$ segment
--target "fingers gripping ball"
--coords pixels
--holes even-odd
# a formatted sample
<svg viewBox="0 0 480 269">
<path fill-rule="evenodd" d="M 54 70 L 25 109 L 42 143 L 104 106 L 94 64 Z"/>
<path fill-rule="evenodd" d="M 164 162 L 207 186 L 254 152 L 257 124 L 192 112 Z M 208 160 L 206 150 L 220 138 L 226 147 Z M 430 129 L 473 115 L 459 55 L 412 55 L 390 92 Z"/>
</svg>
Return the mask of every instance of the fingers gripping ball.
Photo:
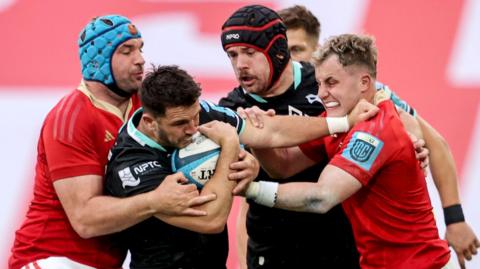
<svg viewBox="0 0 480 269">
<path fill-rule="evenodd" d="M 215 171 L 216 165 L 220 152 L 220 146 L 208 138 L 198 133 L 193 138 L 193 142 L 184 148 L 175 150 L 172 155 L 171 159 L 172 169 L 175 172 L 182 172 L 189 181 L 190 182 L 196 184 L 199 189 L 203 188 L 204 184 L 212 177 Z"/>
</svg>

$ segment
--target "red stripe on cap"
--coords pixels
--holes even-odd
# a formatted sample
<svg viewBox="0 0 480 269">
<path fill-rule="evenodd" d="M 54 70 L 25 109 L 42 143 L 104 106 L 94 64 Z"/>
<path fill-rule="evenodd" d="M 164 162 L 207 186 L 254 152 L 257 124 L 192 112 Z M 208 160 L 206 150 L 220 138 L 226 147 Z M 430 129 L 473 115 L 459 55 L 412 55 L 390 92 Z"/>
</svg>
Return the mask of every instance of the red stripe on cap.
<svg viewBox="0 0 480 269">
<path fill-rule="evenodd" d="M 33 267 L 36 269 L 41 269 L 41 268 L 37 263 L 36 261 L 32 263 Z"/>
<path fill-rule="evenodd" d="M 281 19 L 276 19 L 260 27 L 248 26 L 232 26 L 224 28 L 222 31 L 223 32 L 234 30 L 241 30 L 258 31 L 262 31 L 270 27 L 275 24 L 279 23 L 283 23 Z"/>
<path fill-rule="evenodd" d="M 225 46 L 225 50 L 226 50 L 231 47 L 238 46 L 242 46 L 250 48 L 252 48 L 261 52 L 265 51 L 264 50 L 254 45 L 248 43 L 244 43 L 241 42 L 237 43 L 232 43 Z"/>
</svg>

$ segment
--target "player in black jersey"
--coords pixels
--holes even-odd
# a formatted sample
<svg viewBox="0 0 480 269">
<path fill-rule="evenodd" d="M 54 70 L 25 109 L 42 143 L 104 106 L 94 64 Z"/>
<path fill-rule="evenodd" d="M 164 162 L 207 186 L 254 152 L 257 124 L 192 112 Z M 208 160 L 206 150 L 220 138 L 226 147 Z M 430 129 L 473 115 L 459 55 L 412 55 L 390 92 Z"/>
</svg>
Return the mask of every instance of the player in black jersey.
<svg viewBox="0 0 480 269">
<path fill-rule="evenodd" d="M 219 101 L 219 105 L 233 109 L 257 106 L 264 110 L 274 109 L 276 114 L 287 115 L 316 116 L 325 111 L 317 95 L 318 90 L 313 66 L 307 63 L 291 62 L 285 35 L 286 29 L 279 17 L 274 11 L 262 6 L 247 6 L 236 11 L 225 23 L 222 28 L 222 43 L 231 61 L 240 85 Z M 246 222 L 248 235 L 247 262 L 248 268 L 359 268 L 358 257 L 350 225 L 340 206 L 323 215 L 299 213 L 266 207 L 250 201 Z M 319 164 L 285 180 L 287 182 L 310 179 L 315 182 L 325 164 Z M 262 169 L 258 179 L 274 181 Z M 233 39 L 236 35 L 240 35 L 238 39 Z M 237 26 L 242 27 L 238 32 Z"/>
<path fill-rule="evenodd" d="M 208 133 L 212 126 L 221 126 L 221 132 L 209 133 L 209 137 L 222 146 L 221 154 L 214 174 L 201 191 L 202 195 L 214 192 L 216 199 L 198 207 L 208 215 L 195 217 L 172 216 L 167 214 L 157 215 L 133 226 L 117 235 L 118 244 L 123 244 L 132 253 L 131 268 L 225 268 L 228 251 L 228 239 L 225 225 L 232 201 L 232 193 L 235 183 L 225 179 L 230 171 L 228 166 L 236 160 L 239 150 L 238 133 L 243 144 L 257 147 L 290 146 L 321 136 L 329 134 L 332 128 L 325 119 L 313 118 L 307 120 L 294 117 L 277 117 L 269 119 L 262 129 L 256 129 L 249 122 L 242 119 L 230 109 L 217 106 L 209 102 L 198 100 L 201 91 L 198 85 L 185 71 L 173 66 L 155 68 L 143 81 L 140 93 L 143 108 L 135 112 L 131 119 L 121 129 L 115 145 L 112 149 L 107 168 L 105 189 L 108 194 L 120 197 L 128 197 L 136 195 L 145 195 L 172 176 L 175 180 L 168 180 L 169 184 L 185 183 L 185 178 L 181 173 L 173 174 L 170 161 L 170 155 L 174 148 L 183 147 L 190 143 L 193 135 L 198 130 Z M 369 117 L 376 108 L 369 106 L 372 110 L 365 112 L 360 108 L 358 115 L 348 116 L 347 122 L 352 123 Z M 300 137 L 297 132 L 305 123 L 311 127 L 300 132 Z M 258 170 L 246 174 L 257 175 Z M 256 165 L 246 169 L 259 169 Z M 198 195 L 197 191 L 192 191 L 192 195 Z M 200 128 L 199 124 L 209 122 Z"/>
</svg>

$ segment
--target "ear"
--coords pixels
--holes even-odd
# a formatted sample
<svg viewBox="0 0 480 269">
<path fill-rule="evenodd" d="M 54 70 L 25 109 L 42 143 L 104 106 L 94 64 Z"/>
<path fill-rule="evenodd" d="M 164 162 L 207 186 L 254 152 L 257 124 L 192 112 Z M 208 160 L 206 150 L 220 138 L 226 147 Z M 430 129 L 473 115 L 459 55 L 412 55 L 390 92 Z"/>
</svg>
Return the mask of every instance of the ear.
<svg viewBox="0 0 480 269">
<path fill-rule="evenodd" d="M 149 113 L 144 112 L 142 116 L 142 120 L 145 124 L 145 126 L 148 130 L 152 131 L 157 129 L 157 121 L 156 121 L 154 116 Z"/>
<path fill-rule="evenodd" d="M 368 90 L 369 89 L 372 82 L 372 77 L 368 74 L 366 73 L 361 76 L 360 85 L 361 83 L 361 91 L 362 93 Z"/>
</svg>

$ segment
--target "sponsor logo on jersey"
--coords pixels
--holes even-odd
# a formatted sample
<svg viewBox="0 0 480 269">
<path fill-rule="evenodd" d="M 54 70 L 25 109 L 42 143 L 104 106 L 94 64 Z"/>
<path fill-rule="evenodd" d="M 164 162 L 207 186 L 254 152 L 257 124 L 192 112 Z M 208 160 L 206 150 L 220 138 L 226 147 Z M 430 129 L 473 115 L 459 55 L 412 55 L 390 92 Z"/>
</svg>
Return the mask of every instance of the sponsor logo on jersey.
<svg viewBox="0 0 480 269">
<path fill-rule="evenodd" d="M 233 33 L 226 35 L 226 40 L 228 40 L 233 39 L 238 40 L 240 37 L 238 33 Z"/>
<path fill-rule="evenodd" d="M 140 184 L 140 180 L 138 177 L 138 179 L 134 177 L 130 169 L 130 167 L 126 167 L 118 172 L 119 177 L 122 182 L 122 187 L 125 189 L 126 186 L 130 186 L 132 187 L 136 186 Z"/>
<path fill-rule="evenodd" d="M 109 142 L 113 140 L 114 140 L 114 136 L 107 130 L 105 130 L 105 135 L 104 142 Z"/>
<path fill-rule="evenodd" d="M 148 161 L 150 162 L 143 163 L 133 167 L 134 172 L 136 175 L 143 174 L 148 170 L 161 167 L 160 163 L 157 161 Z"/>
<path fill-rule="evenodd" d="M 355 132 L 345 150 L 343 151 L 342 156 L 348 160 L 356 164 L 368 172 L 370 170 L 374 162 L 378 156 L 383 146 L 383 141 L 372 135 L 367 133 L 361 132 Z"/>
</svg>

